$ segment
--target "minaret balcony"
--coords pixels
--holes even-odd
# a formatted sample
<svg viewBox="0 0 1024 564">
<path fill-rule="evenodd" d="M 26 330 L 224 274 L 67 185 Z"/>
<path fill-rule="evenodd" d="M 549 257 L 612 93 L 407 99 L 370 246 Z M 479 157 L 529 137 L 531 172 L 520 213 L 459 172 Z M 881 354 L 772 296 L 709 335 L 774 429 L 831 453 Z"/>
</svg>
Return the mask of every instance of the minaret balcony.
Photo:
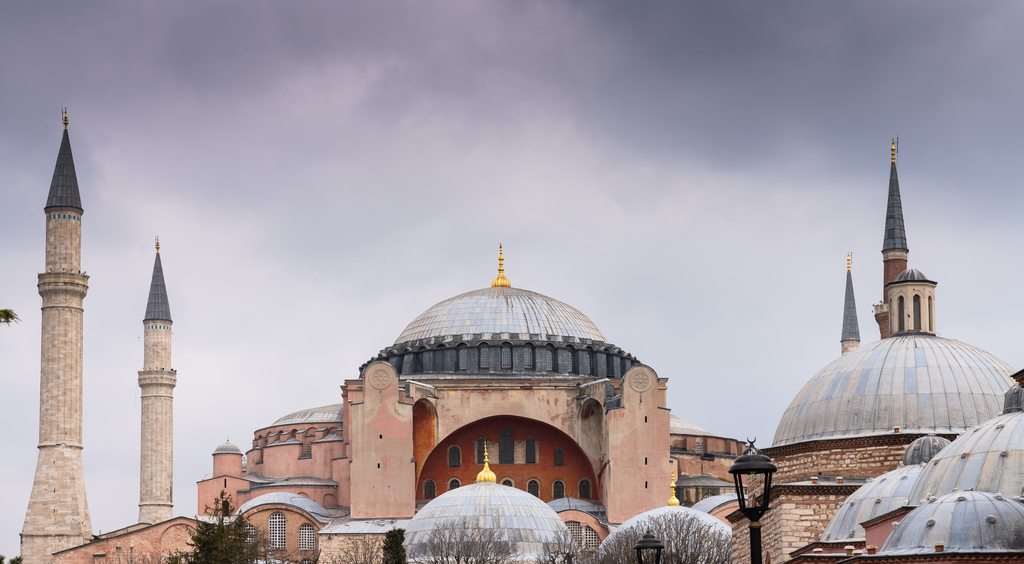
<svg viewBox="0 0 1024 564">
<path fill-rule="evenodd" d="M 879 302 L 881 303 L 874 304 L 873 309 L 875 317 L 876 316 L 884 313 L 888 313 L 889 309 L 889 305 L 886 303 Z"/>
</svg>

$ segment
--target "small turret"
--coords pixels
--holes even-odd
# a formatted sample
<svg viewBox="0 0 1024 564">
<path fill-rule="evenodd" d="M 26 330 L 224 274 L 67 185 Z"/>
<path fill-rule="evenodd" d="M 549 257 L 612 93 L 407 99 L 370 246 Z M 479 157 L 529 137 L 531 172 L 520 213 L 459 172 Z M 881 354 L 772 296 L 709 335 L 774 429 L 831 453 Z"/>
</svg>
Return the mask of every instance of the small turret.
<svg viewBox="0 0 1024 564">
<path fill-rule="evenodd" d="M 847 262 L 847 272 L 844 311 L 841 341 L 841 350 L 843 354 L 859 347 L 860 340 L 858 323 L 851 269 L 852 256 L 848 253 Z"/>
</svg>

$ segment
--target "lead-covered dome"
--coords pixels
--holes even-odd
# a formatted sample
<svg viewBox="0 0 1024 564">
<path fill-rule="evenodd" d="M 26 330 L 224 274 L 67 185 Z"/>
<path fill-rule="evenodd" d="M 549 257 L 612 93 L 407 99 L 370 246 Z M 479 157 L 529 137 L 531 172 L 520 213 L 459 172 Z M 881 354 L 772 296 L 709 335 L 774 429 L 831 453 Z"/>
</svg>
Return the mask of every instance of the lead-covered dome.
<svg viewBox="0 0 1024 564">
<path fill-rule="evenodd" d="M 878 554 L 886 556 L 904 554 L 935 553 L 936 545 L 942 543 L 944 553 L 995 553 L 1018 552 L 1024 550 L 1024 504 L 998 494 L 965 491 L 952 493 L 938 498 L 932 498 L 919 506 L 904 517 L 888 538 Z"/>
<path fill-rule="evenodd" d="M 542 557 L 545 543 L 556 540 L 556 536 L 568 532 L 567 527 L 552 508 L 538 498 L 522 490 L 497 484 L 492 481 L 480 481 L 449 491 L 428 502 L 405 526 L 406 547 L 411 562 L 424 559 L 429 537 L 442 523 L 455 522 L 470 529 L 496 529 L 504 532 L 504 539 L 516 543 L 519 553 L 516 559 L 525 562 L 532 562 Z"/>
<path fill-rule="evenodd" d="M 284 416 L 275 421 L 273 426 L 293 424 L 332 423 L 341 423 L 343 420 L 342 416 L 343 404 L 333 404 L 325 406 L 304 409 Z"/>
<path fill-rule="evenodd" d="M 1004 400 L 1004 392 L 1011 384 L 1009 376 L 1013 371 L 1007 364 L 985 351 L 958 341 L 927 335 L 905 335 L 885 339 L 862 346 L 838 358 L 807 382 L 784 413 L 776 432 L 773 447 L 811 441 L 888 434 L 897 426 L 902 433 L 931 433 L 958 434 L 999 414 Z"/>
<path fill-rule="evenodd" d="M 495 334 L 495 339 L 501 334 L 517 334 L 525 339 L 532 335 L 538 335 L 537 339 L 549 339 L 548 335 L 561 337 L 568 336 L 602 342 L 607 341 L 594 323 L 580 311 L 558 300 L 531 291 L 515 288 L 497 286 L 465 293 L 440 302 L 425 311 L 412 321 L 396 340 L 394 344 L 399 344 L 433 337 L 464 336 L 468 339 L 475 334 Z"/>
<path fill-rule="evenodd" d="M 922 469 L 920 465 L 899 467 L 868 481 L 847 498 L 833 516 L 820 537 L 820 541 L 834 541 L 865 538 L 865 531 L 860 524 L 907 504 L 909 495 Z"/>
</svg>

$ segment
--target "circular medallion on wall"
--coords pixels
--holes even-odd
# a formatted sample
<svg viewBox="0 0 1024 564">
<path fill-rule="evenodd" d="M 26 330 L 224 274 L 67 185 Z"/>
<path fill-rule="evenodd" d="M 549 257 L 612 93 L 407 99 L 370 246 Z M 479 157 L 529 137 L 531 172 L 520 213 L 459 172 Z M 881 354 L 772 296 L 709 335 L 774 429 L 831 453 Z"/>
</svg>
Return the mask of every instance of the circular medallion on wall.
<svg viewBox="0 0 1024 564">
<path fill-rule="evenodd" d="M 630 385 L 633 390 L 640 393 L 645 392 L 650 389 L 653 383 L 653 376 L 647 371 L 642 369 L 635 371 L 630 380 Z"/>
<path fill-rule="evenodd" d="M 390 384 L 391 380 L 391 376 L 387 370 L 383 368 L 377 368 L 369 375 L 369 380 L 372 387 L 379 390 L 385 390 Z"/>
</svg>

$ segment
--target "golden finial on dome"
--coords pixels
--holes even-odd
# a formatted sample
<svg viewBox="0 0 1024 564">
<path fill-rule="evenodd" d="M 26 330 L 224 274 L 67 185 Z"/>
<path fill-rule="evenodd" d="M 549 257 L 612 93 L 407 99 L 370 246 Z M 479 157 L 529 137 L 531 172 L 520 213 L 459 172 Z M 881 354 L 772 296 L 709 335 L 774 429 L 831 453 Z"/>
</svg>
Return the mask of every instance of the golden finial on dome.
<svg viewBox="0 0 1024 564">
<path fill-rule="evenodd" d="M 62 109 L 63 116 L 63 120 L 62 120 L 65 127 L 65 129 L 67 129 L 69 121 L 67 115 L 66 107 Z"/>
<path fill-rule="evenodd" d="M 891 154 L 891 159 L 893 163 L 895 163 L 896 147 L 896 139 L 894 138 L 892 139 Z"/>
<path fill-rule="evenodd" d="M 155 238 L 155 244 L 156 252 L 159 253 L 160 249 L 159 237 L 157 235 Z"/>
<path fill-rule="evenodd" d="M 511 282 L 504 276 L 503 259 L 503 252 L 502 245 L 499 243 L 499 261 L 498 276 L 492 282 L 492 287 L 511 287 Z"/>
<path fill-rule="evenodd" d="M 680 503 L 675 494 L 676 487 L 675 472 L 673 469 L 671 487 L 671 496 L 668 502 L 668 506 L 679 506 Z"/>
<path fill-rule="evenodd" d="M 476 481 L 477 483 L 484 482 L 496 483 L 496 475 L 490 470 L 488 462 L 488 454 L 485 442 L 484 449 L 484 467 L 477 476 Z"/>
</svg>

